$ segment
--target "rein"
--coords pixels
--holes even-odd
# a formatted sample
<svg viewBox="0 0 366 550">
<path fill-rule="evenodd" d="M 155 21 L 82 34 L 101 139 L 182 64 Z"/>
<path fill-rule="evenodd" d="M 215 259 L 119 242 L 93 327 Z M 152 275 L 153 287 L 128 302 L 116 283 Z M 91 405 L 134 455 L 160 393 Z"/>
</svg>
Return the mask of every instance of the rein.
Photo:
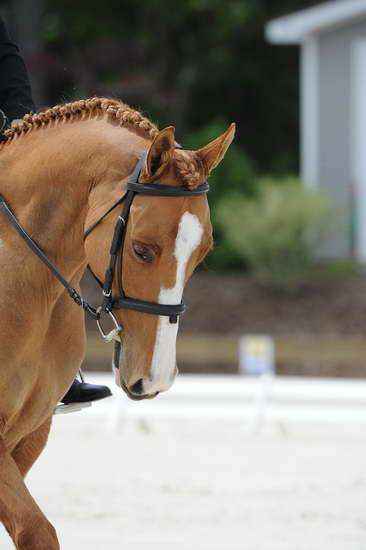
<svg viewBox="0 0 366 550">
<path fill-rule="evenodd" d="M 62 275 L 30 236 L 18 221 L 14 215 L 3 197 L 0 195 L 0 208 L 10 223 L 15 229 L 20 236 L 31 249 L 46 266 L 65 288 L 69 295 L 75 302 L 78 305 L 82 307 L 89 316 L 95 320 L 98 320 L 98 314 L 96 309 L 83 299 L 79 293 L 70 284 Z"/>
<path fill-rule="evenodd" d="M 99 281 L 88 264 L 88 268 L 97 282 L 102 288 L 103 300 L 101 305 L 96 308 L 85 301 L 82 297 L 62 275 L 21 225 L 2 196 L 0 196 L 0 209 L 4 214 L 6 218 L 24 241 L 64 287 L 70 296 L 78 306 L 82 307 L 91 318 L 96 321 L 101 335 L 105 341 L 115 340 L 120 346 L 119 335 L 122 329 L 113 313 L 113 310 L 128 309 L 156 315 L 169 317 L 170 323 L 176 323 L 180 315 L 187 309 L 183 301 L 179 304 L 169 305 L 152 302 L 126 296 L 123 287 L 122 257 L 127 226 L 131 205 L 136 194 L 151 196 L 172 197 L 190 197 L 205 194 L 210 190 L 207 181 L 192 190 L 187 189 L 181 186 L 167 186 L 159 184 L 140 184 L 138 180 L 147 155 L 146 150 L 137 163 L 127 184 L 127 192 L 84 233 L 84 240 L 102 222 L 105 217 L 119 205 L 123 204 L 121 213 L 117 219 L 110 249 L 110 258 L 108 267 L 105 273 L 104 282 Z M 114 329 L 107 334 L 103 329 L 100 322 L 102 313 L 109 314 L 114 325 Z M 117 270 L 119 296 L 113 296 L 112 287 Z"/>
</svg>

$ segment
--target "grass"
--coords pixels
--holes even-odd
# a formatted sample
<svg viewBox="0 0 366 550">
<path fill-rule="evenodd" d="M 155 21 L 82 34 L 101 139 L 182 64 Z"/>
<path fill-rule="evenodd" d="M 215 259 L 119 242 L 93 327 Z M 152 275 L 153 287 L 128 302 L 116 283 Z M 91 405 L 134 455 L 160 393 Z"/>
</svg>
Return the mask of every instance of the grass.
<svg viewBox="0 0 366 550">
<path fill-rule="evenodd" d="M 335 364 L 344 363 L 362 366 L 366 364 L 366 338 L 359 336 L 347 336 L 343 337 L 333 336 L 320 337 L 315 336 L 286 338 L 276 338 L 276 357 L 278 362 L 295 363 L 317 363 L 320 367 L 324 364 L 334 363 Z M 200 334 L 182 334 L 178 337 L 177 354 L 178 363 L 205 364 L 211 363 L 220 364 L 237 363 L 238 337 L 234 335 Z M 112 345 L 104 343 L 97 333 L 88 333 L 88 346 L 86 359 L 103 359 L 110 358 L 112 351 Z"/>
</svg>

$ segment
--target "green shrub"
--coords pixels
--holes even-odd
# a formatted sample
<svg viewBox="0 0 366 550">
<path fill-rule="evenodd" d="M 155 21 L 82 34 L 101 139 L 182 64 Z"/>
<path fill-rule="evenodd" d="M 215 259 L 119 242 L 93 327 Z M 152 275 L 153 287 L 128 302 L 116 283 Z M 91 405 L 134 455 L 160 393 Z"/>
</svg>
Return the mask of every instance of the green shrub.
<svg viewBox="0 0 366 550">
<path fill-rule="evenodd" d="M 243 150 L 233 141 L 227 152 L 224 159 L 213 171 L 209 178 L 210 187 L 209 200 L 212 207 L 230 191 L 236 191 L 244 196 L 253 195 L 255 192 L 255 174 L 252 162 Z M 184 148 L 197 149 L 202 147 L 226 131 L 229 124 L 223 121 L 218 120 L 191 134 L 184 140 Z"/>
<path fill-rule="evenodd" d="M 206 267 L 215 271 L 242 268 L 244 264 L 242 258 L 223 238 L 223 233 L 218 226 L 216 218 L 216 207 L 227 194 L 235 192 L 239 196 L 246 197 L 255 195 L 255 174 L 253 164 L 246 153 L 234 142 L 228 150 L 223 161 L 215 169 L 209 177 L 210 191 L 208 197 L 211 210 L 211 219 L 214 229 L 215 247 L 205 262 Z M 226 131 L 229 124 L 221 120 L 217 120 L 189 135 L 184 139 L 184 147 L 194 150 L 202 147 Z"/>
<path fill-rule="evenodd" d="M 311 191 L 302 187 L 296 178 L 288 178 L 278 181 L 267 178 L 258 182 L 258 196 L 251 198 L 244 198 L 234 193 L 223 199 L 217 207 L 216 216 L 227 243 L 249 266 L 252 272 L 258 280 L 278 288 L 290 290 L 295 289 L 302 283 L 315 259 L 320 246 L 333 228 L 334 212 L 328 198 L 316 191 Z"/>
</svg>

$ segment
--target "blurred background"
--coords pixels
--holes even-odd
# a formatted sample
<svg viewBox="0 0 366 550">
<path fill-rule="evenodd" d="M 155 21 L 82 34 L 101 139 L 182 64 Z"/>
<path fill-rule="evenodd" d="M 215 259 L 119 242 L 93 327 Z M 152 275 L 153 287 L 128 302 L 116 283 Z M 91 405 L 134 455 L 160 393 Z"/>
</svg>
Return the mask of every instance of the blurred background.
<svg viewBox="0 0 366 550">
<path fill-rule="evenodd" d="M 80 414 L 55 420 L 50 444 L 29 478 L 35 493 L 69 549 L 141 548 L 216 550 L 306 550 L 313 549 L 360 550 L 366 548 L 364 446 L 366 421 L 365 340 L 366 312 L 366 166 L 363 159 L 366 141 L 366 0 L 313 1 L 309 0 L 104 0 L 0 0 L 0 9 L 27 63 L 38 108 L 93 95 L 117 97 L 142 111 L 162 128 L 173 123 L 177 129 L 177 139 L 187 148 L 198 148 L 223 132 L 231 121 L 237 122 L 237 136 L 226 157 L 210 179 L 210 202 L 216 247 L 188 284 L 184 300 L 190 305 L 182 321 L 178 341 L 178 364 L 182 374 L 171 391 L 150 402 L 135 403 L 118 394 Z M 110 365 L 111 347 L 102 343 L 92 324 L 88 324 L 87 380 L 112 384 Z M 84 291 L 95 304 L 99 302 L 99 289 L 85 276 Z M 240 352 L 242 372 L 248 359 L 261 378 L 238 376 Z M 249 335 L 265 335 L 261 340 L 240 340 Z"/>
</svg>

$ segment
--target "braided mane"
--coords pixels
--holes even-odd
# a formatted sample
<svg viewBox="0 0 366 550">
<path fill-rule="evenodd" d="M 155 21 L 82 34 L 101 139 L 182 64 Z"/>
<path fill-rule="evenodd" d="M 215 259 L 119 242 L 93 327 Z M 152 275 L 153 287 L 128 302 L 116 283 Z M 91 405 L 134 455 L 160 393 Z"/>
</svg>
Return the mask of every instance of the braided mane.
<svg viewBox="0 0 366 550">
<path fill-rule="evenodd" d="M 114 99 L 93 97 L 89 99 L 60 104 L 35 114 L 28 114 L 15 126 L 5 131 L 3 140 L 0 146 L 1 148 L 18 136 L 25 135 L 40 128 L 46 128 L 54 122 L 84 120 L 103 115 L 118 123 L 122 127 L 127 128 L 144 138 L 152 139 L 158 134 L 158 128 L 139 112 L 122 102 Z M 179 151 L 174 157 L 176 167 L 183 185 L 190 189 L 194 189 L 202 180 L 203 167 L 193 152 Z"/>
<path fill-rule="evenodd" d="M 38 113 L 25 115 L 20 123 L 4 132 L 4 137 L 3 144 L 9 142 L 17 136 L 24 135 L 40 127 L 44 128 L 56 121 L 71 121 L 77 119 L 81 120 L 104 114 L 113 120 L 119 122 L 120 126 L 130 129 L 142 136 L 153 139 L 158 132 L 157 127 L 139 112 L 120 101 L 112 99 L 96 97 L 58 105 Z"/>
</svg>

